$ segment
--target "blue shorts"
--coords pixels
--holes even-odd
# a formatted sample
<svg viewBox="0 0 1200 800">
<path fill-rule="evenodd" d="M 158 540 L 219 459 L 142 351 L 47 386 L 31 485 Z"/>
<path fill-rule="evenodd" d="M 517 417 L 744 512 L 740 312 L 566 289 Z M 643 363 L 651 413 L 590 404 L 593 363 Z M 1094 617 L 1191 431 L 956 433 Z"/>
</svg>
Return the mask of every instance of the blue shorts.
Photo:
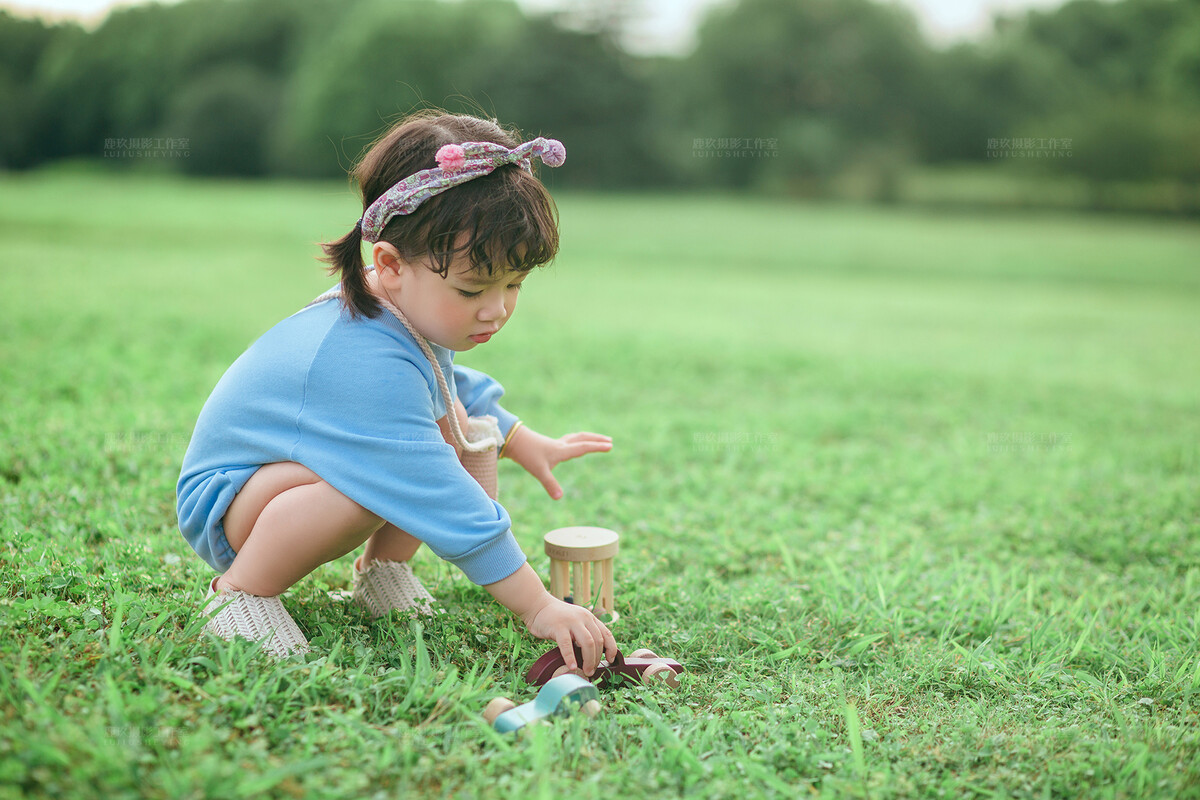
<svg viewBox="0 0 1200 800">
<path fill-rule="evenodd" d="M 223 525 L 224 516 L 236 496 L 262 465 L 253 465 L 214 472 L 179 485 L 177 508 L 180 530 L 187 542 L 199 556 L 219 573 L 227 572 L 236 554 L 227 540 Z"/>
</svg>

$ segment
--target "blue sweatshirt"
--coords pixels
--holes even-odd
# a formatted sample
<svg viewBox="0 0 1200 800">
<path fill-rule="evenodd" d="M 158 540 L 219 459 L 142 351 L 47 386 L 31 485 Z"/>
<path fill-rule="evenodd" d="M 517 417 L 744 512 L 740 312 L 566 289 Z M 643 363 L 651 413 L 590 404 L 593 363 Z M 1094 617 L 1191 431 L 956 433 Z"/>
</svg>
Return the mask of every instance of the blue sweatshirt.
<svg viewBox="0 0 1200 800">
<path fill-rule="evenodd" d="M 388 312 L 371 319 L 350 317 L 336 298 L 309 307 L 275 325 L 238 358 L 219 381 L 198 417 L 177 484 L 179 529 L 195 551 L 220 573 L 227 570 L 234 556 L 220 523 L 233 499 L 258 468 L 268 463 L 292 461 L 307 467 L 344 495 L 428 545 L 438 556 L 457 565 L 474 582 L 483 586 L 509 576 L 527 560 L 511 533 L 509 516 L 462 467 L 452 446 L 446 443 L 436 421 L 447 414 L 431 364 L 407 330 Z M 493 415 L 506 436 L 517 418 L 497 405 L 504 389 L 488 375 L 452 364 L 452 351 L 430 343 L 452 388 L 472 416 Z"/>
</svg>

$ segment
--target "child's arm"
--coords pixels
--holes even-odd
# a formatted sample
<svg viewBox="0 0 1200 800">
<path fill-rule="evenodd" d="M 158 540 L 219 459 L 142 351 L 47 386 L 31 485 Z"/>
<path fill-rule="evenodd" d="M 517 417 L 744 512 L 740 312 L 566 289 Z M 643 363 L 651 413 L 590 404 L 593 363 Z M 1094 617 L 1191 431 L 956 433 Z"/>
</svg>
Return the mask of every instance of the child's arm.
<svg viewBox="0 0 1200 800">
<path fill-rule="evenodd" d="M 613 446 L 611 437 L 599 434 L 582 432 L 568 434 L 554 440 L 523 425 L 512 434 L 503 454 L 519 464 L 542 483 L 549 495 L 556 500 L 563 496 L 563 490 L 551 473 L 554 467 L 563 461 L 596 452 L 609 452 Z"/>
<path fill-rule="evenodd" d="M 613 445 L 610 437 L 593 433 L 574 433 L 555 439 L 540 434 L 519 423 L 516 416 L 499 405 L 499 401 L 504 395 L 504 389 L 495 379 L 482 372 L 454 364 L 454 377 L 460 398 L 460 416 L 488 414 L 497 418 L 501 431 L 507 438 L 501 454 L 517 462 L 541 482 L 553 499 L 560 499 L 564 493 L 551 472 L 558 463 L 590 453 L 609 451 Z"/>
<path fill-rule="evenodd" d="M 586 675 L 593 675 L 603 652 L 611 662 L 617 655 L 617 646 L 610 630 L 586 608 L 561 601 L 550 595 L 530 565 L 526 563 L 508 577 L 484 587 L 502 604 L 520 617 L 532 635 L 538 638 L 557 641 L 567 667 L 572 669 L 581 668 Z M 584 663 L 576 665 L 573 644 L 578 644 L 582 651 Z"/>
<path fill-rule="evenodd" d="M 453 370 L 454 381 L 460 403 L 465 404 L 466 411 L 471 416 L 491 415 L 497 419 L 502 434 L 507 436 L 513 425 L 517 423 L 517 417 L 498 403 L 504 395 L 504 389 L 495 379 L 483 372 L 455 364 Z"/>
</svg>

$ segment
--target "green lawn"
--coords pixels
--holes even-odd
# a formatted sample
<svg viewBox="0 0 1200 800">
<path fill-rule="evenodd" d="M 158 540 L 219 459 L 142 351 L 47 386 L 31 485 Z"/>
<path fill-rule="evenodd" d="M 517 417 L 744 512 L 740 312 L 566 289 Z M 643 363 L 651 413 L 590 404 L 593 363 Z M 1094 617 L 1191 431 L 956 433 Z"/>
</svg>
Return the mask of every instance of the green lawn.
<svg viewBox="0 0 1200 800">
<path fill-rule="evenodd" d="M 528 282 L 519 313 L 501 337 L 461 358 L 504 382 L 508 407 L 546 434 L 592 429 L 615 437 L 614 452 L 559 467 L 567 498 L 555 503 L 511 462 L 502 464 L 502 497 L 533 566 L 548 579 L 540 536 L 553 527 L 589 523 L 619 530 L 617 642 L 675 657 L 689 670 L 678 691 L 628 686 L 604 691 L 601 717 L 560 720 L 510 739 L 491 732 L 480 715 L 490 697 L 532 698 L 520 677 L 546 646 L 451 567 L 423 551 L 416 569 L 450 613 L 420 624 L 408 618 L 375 622 L 327 594 L 349 584 L 349 557 L 301 582 L 284 599 L 314 646 L 309 656 L 275 663 L 248 645 L 200 637 L 196 609 L 211 573 L 175 531 L 174 483 L 195 415 L 220 374 L 257 335 L 328 286 L 313 243 L 348 231 L 359 211 L 344 184 L 235 183 L 61 172 L 0 177 L 0 797 L 662 797 L 688 793 L 744 797 L 1200 797 L 1200 226 L 1176 222 L 1038 214 L 939 214 L 712 196 L 560 196 L 564 247 L 557 263 Z"/>
</svg>

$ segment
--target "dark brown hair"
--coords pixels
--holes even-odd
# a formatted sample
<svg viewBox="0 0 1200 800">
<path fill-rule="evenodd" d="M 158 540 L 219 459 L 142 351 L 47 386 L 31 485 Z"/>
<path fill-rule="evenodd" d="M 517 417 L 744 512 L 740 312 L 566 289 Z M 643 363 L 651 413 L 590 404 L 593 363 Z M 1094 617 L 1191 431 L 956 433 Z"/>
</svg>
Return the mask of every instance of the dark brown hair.
<svg viewBox="0 0 1200 800">
<path fill-rule="evenodd" d="M 542 182 L 516 165 L 503 165 L 490 174 L 459 185 L 425 201 L 412 214 L 394 216 L 384 228 L 380 240 L 394 245 L 405 260 L 415 263 L 426 261 L 445 278 L 455 257 L 465 253 L 473 270 L 487 276 L 510 269 L 523 272 L 552 261 L 558 250 L 557 210 Z M 361 193 L 364 211 L 393 185 L 416 172 L 436 166 L 435 154 L 442 145 L 476 141 L 494 142 L 510 148 L 522 143 L 521 135 L 492 121 L 429 109 L 403 118 L 369 148 L 350 174 Z M 340 275 L 345 305 L 352 315 L 377 316 L 382 309 L 367 285 L 363 261 L 361 232 L 358 226 L 341 239 L 321 245 L 331 275 Z"/>
</svg>

